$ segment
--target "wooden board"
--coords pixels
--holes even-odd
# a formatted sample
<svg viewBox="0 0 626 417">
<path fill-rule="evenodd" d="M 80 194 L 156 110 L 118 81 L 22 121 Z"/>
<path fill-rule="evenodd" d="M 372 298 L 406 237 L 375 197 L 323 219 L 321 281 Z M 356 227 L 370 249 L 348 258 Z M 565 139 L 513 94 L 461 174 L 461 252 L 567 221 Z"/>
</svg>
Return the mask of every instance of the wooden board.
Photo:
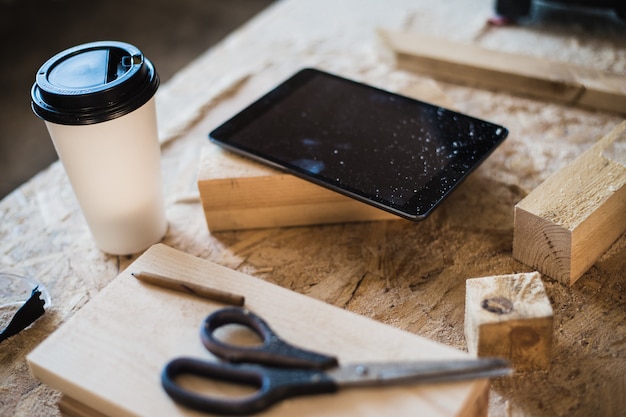
<svg viewBox="0 0 626 417">
<path fill-rule="evenodd" d="M 397 65 L 401 68 L 422 73 L 440 79 L 494 89 L 598 109 L 626 114 L 626 79 L 623 75 L 549 60 L 544 58 L 509 53 L 485 49 L 479 46 L 430 37 L 414 33 L 381 30 L 379 33 L 396 55 Z"/>
<path fill-rule="evenodd" d="M 131 272 L 144 271 L 183 278 L 189 282 L 202 283 L 246 296 L 246 306 L 266 319 L 281 336 L 293 343 L 315 350 L 336 354 L 343 363 L 365 360 L 420 360 L 467 357 L 468 354 L 333 306 L 159 244 L 152 247 L 125 270 L 95 298 L 27 356 L 32 373 L 41 381 L 65 394 L 73 410 L 92 410 L 92 415 L 164 417 L 201 415 L 176 405 L 162 390 L 158 377 L 164 364 L 176 356 L 190 356 L 212 360 L 212 356 L 203 348 L 199 338 L 199 326 L 206 315 L 223 305 L 197 297 L 145 284 L 132 277 Z M 294 399 L 282 403 L 263 414 L 275 416 L 342 415 L 348 416 L 371 415 L 413 416 L 417 414 L 433 416 L 469 416 L 484 415 L 488 380 L 478 380 L 470 382 L 372 389 L 345 390 L 338 394 Z"/>
<path fill-rule="evenodd" d="M 623 122 L 567 166 L 552 175 L 515 206 L 513 253 L 514 258 L 565 284 L 572 284 L 586 272 L 600 257 L 626 230 L 626 122 Z"/>
<path fill-rule="evenodd" d="M 293 176 L 224 150 L 216 145 L 208 144 L 202 151 L 198 180 L 198 187 L 207 224 L 212 232 L 227 230 L 233 230 L 367 221 L 400 219 L 400 217 Z M 402 92 L 406 95 L 449 108 L 453 107 L 441 90 L 434 82 L 427 80 L 416 84 L 408 91 Z M 254 98 L 256 94 L 243 94 L 230 104 L 233 112 L 245 107 Z"/>
</svg>

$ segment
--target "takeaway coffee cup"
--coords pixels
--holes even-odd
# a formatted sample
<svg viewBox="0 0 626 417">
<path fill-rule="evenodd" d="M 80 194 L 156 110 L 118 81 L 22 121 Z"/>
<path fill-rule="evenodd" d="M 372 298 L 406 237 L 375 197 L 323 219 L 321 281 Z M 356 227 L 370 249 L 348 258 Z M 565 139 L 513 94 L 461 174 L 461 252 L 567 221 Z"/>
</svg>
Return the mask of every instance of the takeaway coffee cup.
<svg viewBox="0 0 626 417">
<path fill-rule="evenodd" d="M 132 254 L 143 250 L 160 240 L 166 232 L 167 226 L 164 209 L 160 163 L 160 149 L 158 141 L 154 96 L 159 85 L 159 78 L 152 63 L 134 45 L 113 41 L 102 41 L 80 45 L 63 51 L 49 59 L 39 70 L 31 91 L 32 107 L 35 114 L 44 120 L 58 155 L 66 172 L 95 242 L 100 249 L 111 254 Z"/>
</svg>

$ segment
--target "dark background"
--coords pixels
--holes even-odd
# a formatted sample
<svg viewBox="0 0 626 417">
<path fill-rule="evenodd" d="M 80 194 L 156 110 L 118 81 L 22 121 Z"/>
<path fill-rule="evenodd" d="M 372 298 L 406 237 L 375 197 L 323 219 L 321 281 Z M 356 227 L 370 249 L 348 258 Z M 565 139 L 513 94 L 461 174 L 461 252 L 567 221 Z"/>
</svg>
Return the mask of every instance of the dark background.
<svg viewBox="0 0 626 417">
<path fill-rule="evenodd" d="M 164 83 L 176 72 L 270 4 L 273 0 L 125 0 L 92 1 L 76 0 L 0 0 L 0 199 L 58 158 L 43 122 L 33 114 L 30 108 L 30 90 L 39 67 L 51 56 L 71 46 L 98 40 L 117 40 L 135 44 L 154 64 Z"/>
</svg>

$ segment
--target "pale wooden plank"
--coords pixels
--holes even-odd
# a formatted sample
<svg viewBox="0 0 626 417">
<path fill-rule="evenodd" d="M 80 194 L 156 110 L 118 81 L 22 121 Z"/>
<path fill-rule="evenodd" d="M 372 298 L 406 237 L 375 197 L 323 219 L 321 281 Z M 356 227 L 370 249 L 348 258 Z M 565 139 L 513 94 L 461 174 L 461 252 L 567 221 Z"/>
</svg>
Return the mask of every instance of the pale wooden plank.
<svg viewBox="0 0 626 417">
<path fill-rule="evenodd" d="M 626 77 L 620 74 L 553 61 L 543 58 L 491 50 L 472 44 L 456 42 L 415 33 L 380 30 L 380 35 L 395 54 L 398 67 L 417 72 L 439 79 L 520 94 L 598 109 L 626 113 Z"/>
<path fill-rule="evenodd" d="M 621 155 L 626 143 L 626 122 L 623 122 L 571 163 L 551 176 L 515 206 L 513 253 L 514 258 L 565 284 L 572 284 L 597 261 L 610 245 L 626 231 L 626 165 Z"/>
<path fill-rule="evenodd" d="M 465 353 L 374 321 L 252 277 L 192 256 L 160 244 L 152 247 L 89 303 L 29 355 L 28 361 L 34 375 L 76 402 L 107 416 L 189 416 L 198 415 L 174 404 L 160 388 L 159 376 L 162 366 L 173 357 L 190 356 L 211 359 L 200 343 L 198 329 L 205 316 L 223 305 L 208 300 L 145 284 L 132 277 L 131 271 L 138 270 L 172 276 L 178 275 L 190 282 L 200 283 L 210 281 L 210 285 L 219 289 L 244 295 L 247 307 L 264 317 L 283 338 L 318 351 L 336 353 L 342 363 L 363 360 L 415 360 L 466 357 Z M 488 387 L 487 379 L 469 382 L 423 386 L 407 386 L 384 389 L 347 390 L 335 395 L 289 400 L 262 414 L 275 416 L 286 415 L 376 415 L 413 416 L 417 412 L 432 416 L 473 416 L 483 408 L 475 406 L 481 402 Z"/>
</svg>

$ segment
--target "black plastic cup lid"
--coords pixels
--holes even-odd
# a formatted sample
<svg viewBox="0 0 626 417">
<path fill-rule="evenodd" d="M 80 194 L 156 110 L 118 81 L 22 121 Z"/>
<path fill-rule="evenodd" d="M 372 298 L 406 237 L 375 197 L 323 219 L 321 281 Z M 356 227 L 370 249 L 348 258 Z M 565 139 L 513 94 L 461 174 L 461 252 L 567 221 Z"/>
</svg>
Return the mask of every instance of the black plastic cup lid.
<svg viewBox="0 0 626 417">
<path fill-rule="evenodd" d="M 79 45 L 61 52 L 49 59 L 38 71 L 35 82 L 31 90 L 32 108 L 36 115 L 45 120 L 56 124 L 75 125 L 95 124 L 120 117 L 137 109 L 147 102 L 155 93 L 159 85 L 159 78 L 152 63 L 134 46 L 127 43 L 114 41 L 102 41 Z"/>
</svg>

